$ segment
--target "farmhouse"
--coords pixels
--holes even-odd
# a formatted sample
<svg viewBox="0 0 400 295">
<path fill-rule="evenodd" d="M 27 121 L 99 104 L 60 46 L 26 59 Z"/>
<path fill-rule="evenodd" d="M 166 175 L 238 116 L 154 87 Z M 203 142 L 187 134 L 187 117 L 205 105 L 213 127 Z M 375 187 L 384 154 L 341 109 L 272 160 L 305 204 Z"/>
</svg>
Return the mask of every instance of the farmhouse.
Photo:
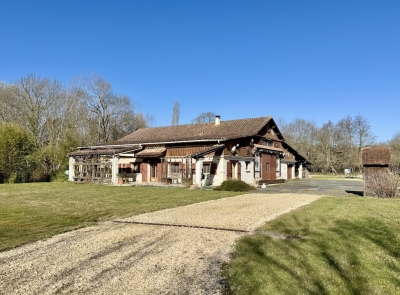
<svg viewBox="0 0 400 295">
<path fill-rule="evenodd" d="M 215 122 L 140 129 L 112 143 L 105 145 L 84 146 L 69 154 L 69 181 L 91 181 L 116 184 L 120 181 L 140 183 L 172 183 L 202 186 L 217 185 L 228 179 L 240 179 L 252 185 L 257 185 L 264 183 L 282 182 L 286 179 L 302 178 L 306 176 L 308 161 L 285 142 L 284 138 L 272 117 L 264 117 L 221 121 L 220 116 L 216 116 Z"/>
</svg>

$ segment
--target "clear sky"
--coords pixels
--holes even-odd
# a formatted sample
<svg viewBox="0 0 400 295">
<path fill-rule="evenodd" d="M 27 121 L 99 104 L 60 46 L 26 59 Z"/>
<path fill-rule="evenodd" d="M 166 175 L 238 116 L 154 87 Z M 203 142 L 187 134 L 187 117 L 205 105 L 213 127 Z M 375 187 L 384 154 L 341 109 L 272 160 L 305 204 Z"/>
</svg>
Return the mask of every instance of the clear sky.
<svg viewBox="0 0 400 295">
<path fill-rule="evenodd" d="M 187 1 L 149 0 L 96 0 L 36 0 L 3 1 L 0 5 L 0 80 L 10 83 L 31 73 L 39 76 L 58 79 L 67 84 L 76 76 L 97 73 L 111 83 L 117 93 L 128 95 L 139 106 L 141 111 L 155 116 L 157 126 L 170 125 L 174 100 L 181 106 L 180 124 L 188 123 L 200 113 L 210 111 L 220 115 L 222 120 L 267 116 L 284 119 L 289 122 L 296 118 L 313 120 L 320 126 L 329 120 L 335 122 L 348 115 L 363 115 L 368 119 L 379 141 L 389 140 L 400 128 L 400 1 L 339 0 L 333 1 L 266 0 L 262 1 L 208 0 Z"/>
</svg>

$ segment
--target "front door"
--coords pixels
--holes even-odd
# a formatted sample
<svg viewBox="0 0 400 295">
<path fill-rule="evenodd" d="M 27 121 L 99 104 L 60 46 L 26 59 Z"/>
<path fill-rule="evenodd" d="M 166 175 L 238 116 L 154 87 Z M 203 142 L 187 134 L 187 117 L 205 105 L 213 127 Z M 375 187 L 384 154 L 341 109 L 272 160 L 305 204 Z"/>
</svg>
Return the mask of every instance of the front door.
<svg viewBox="0 0 400 295">
<path fill-rule="evenodd" d="M 262 154 L 261 161 L 261 174 L 262 180 L 275 180 L 276 178 L 276 156 L 273 154 Z"/>
</svg>

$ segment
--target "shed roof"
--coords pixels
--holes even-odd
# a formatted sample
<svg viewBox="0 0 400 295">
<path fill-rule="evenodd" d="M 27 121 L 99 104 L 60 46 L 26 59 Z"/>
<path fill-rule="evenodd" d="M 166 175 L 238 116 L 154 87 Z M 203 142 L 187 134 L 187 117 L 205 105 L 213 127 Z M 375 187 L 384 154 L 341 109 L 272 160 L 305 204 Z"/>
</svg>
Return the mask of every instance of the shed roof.
<svg viewBox="0 0 400 295">
<path fill-rule="evenodd" d="M 137 157 L 155 158 L 163 156 L 166 150 L 166 148 L 145 148 L 145 149 L 135 154 L 136 158 Z"/>
<path fill-rule="evenodd" d="M 386 147 L 366 147 L 361 149 L 362 155 L 362 164 L 365 165 L 389 165 L 391 156 L 391 153 L 390 148 Z"/>
<path fill-rule="evenodd" d="M 218 126 L 214 122 L 197 124 L 190 124 L 164 127 L 146 128 L 140 129 L 116 141 L 116 143 L 133 143 L 137 144 L 142 143 L 162 143 L 185 142 L 208 141 L 212 141 L 225 140 L 251 136 L 257 135 L 260 131 L 273 117 L 267 116 L 269 117 L 264 117 L 243 119 L 223 121 L 222 120 Z"/>
<path fill-rule="evenodd" d="M 105 146 L 100 148 L 87 148 L 72 152 L 67 155 L 70 156 L 75 156 L 96 155 L 113 155 L 126 152 L 138 150 L 142 148 L 140 145 L 138 145 L 134 146 L 117 148 L 119 147 L 109 147 Z"/>
</svg>

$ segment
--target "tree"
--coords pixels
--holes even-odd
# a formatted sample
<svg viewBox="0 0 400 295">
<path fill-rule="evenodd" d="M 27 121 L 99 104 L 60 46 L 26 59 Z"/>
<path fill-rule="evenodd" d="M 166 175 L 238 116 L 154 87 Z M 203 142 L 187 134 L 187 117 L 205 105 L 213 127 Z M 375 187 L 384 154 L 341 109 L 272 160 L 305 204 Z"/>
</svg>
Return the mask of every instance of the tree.
<svg viewBox="0 0 400 295">
<path fill-rule="evenodd" d="M 172 117 L 171 121 L 171 125 L 174 126 L 179 125 L 180 111 L 180 103 L 176 101 L 174 101 L 173 106 Z"/>
<path fill-rule="evenodd" d="M 400 132 L 397 132 L 388 142 L 389 146 L 391 149 L 391 168 L 398 173 L 400 172 Z"/>
<path fill-rule="evenodd" d="M 33 136 L 15 123 L 4 123 L 0 123 L 0 182 L 26 182 L 30 180 L 30 177 L 35 167 L 34 161 L 31 156 L 35 149 L 35 142 Z"/>
<path fill-rule="evenodd" d="M 316 144 L 317 140 L 318 128 L 314 121 L 306 120 L 297 118 L 289 124 L 285 124 L 284 119 L 280 119 L 281 124 L 278 125 L 286 141 L 292 146 L 301 154 L 305 157 L 310 161 L 314 163 L 316 156 Z"/>
<path fill-rule="evenodd" d="M 360 115 L 356 115 L 353 121 L 353 126 L 355 137 L 355 143 L 360 151 L 362 147 L 363 147 L 374 144 L 376 139 L 376 137 L 372 132 L 371 127 L 367 119 L 368 118 L 366 118 Z"/>
<path fill-rule="evenodd" d="M 75 95 L 83 102 L 86 107 L 88 125 L 91 127 L 91 134 L 93 137 L 93 133 L 97 135 L 96 141 L 99 143 L 107 143 L 109 140 L 114 139 L 112 135 L 119 136 L 119 132 L 116 131 L 121 128 L 120 127 L 121 120 L 119 119 L 130 115 L 134 116 L 133 107 L 128 96 L 121 95 L 117 95 L 112 88 L 111 84 L 101 77 L 93 75 L 88 78 L 81 78 L 74 87 Z"/>
<path fill-rule="evenodd" d="M 192 119 L 191 123 L 194 124 L 210 122 L 213 122 L 215 120 L 215 116 L 217 116 L 212 112 L 204 112 L 197 116 L 196 118 Z"/>
<path fill-rule="evenodd" d="M 13 103 L 14 95 L 14 86 L 12 85 L 7 85 L 6 83 L 0 82 L 0 121 L 7 122 L 14 122 L 17 117 L 16 116 L 12 107 Z"/>
<path fill-rule="evenodd" d="M 13 113 L 16 117 L 15 121 L 26 128 L 35 138 L 35 142 L 38 147 L 49 141 L 49 130 L 46 130 L 53 111 L 55 106 L 63 100 L 60 97 L 63 90 L 61 84 L 57 81 L 30 74 L 27 76 L 18 80 L 15 84 L 13 96 L 10 106 L 13 110 Z"/>
</svg>

